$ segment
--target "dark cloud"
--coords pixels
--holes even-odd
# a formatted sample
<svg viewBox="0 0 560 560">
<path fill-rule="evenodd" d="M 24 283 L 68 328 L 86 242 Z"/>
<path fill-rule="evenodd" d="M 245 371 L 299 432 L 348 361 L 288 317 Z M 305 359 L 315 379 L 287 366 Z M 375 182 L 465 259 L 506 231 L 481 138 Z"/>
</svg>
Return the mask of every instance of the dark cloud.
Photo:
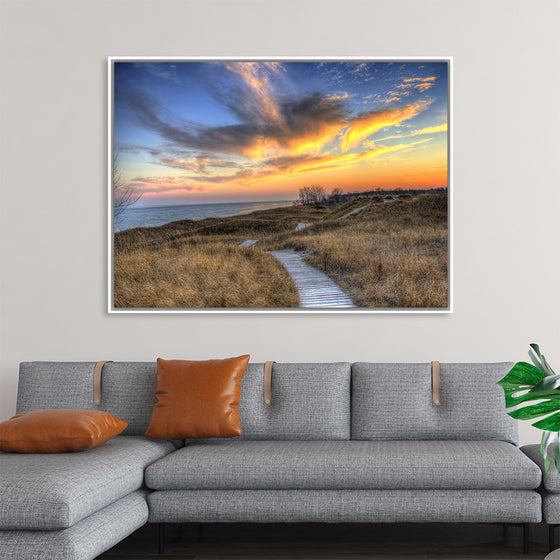
<svg viewBox="0 0 560 560">
<path fill-rule="evenodd" d="M 162 149 L 139 145 L 131 145 L 119 144 L 115 146 L 115 148 L 117 153 L 121 152 L 125 152 L 134 154 L 138 154 L 142 152 L 148 153 L 153 156 L 157 156 L 163 153 Z"/>
<path fill-rule="evenodd" d="M 237 173 L 230 175 L 220 175 L 204 176 L 206 175 L 198 176 L 190 176 L 189 179 L 199 182 L 206 183 L 220 183 L 248 179 L 255 176 L 255 171 L 251 169 L 240 169 Z"/>
<path fill-rule="evenodd" d="M 193 172 L 207 174 L 208 172 L 207 167 L 219 168 L 240 168 L 239 164 L 233 162 L 220 160 L 215 160 L 208 154 L 191 155 L 189 154 L 180 159 L 173 157 L 161 157 L 154 163 L 167 167 L 191 171 Z"/>
<path fill-rule="evenodd" d="M 205 152 L 235 155 L 248 152 L 264 139 L 270 142 L 275 142 L 282 147 L 288 147 L 299 140 L 310 136 L 319 135 L 327 128 L 338 123 L 342 126 L 349 115 L 341 99 L 335 99 L 316 93 L 299 100 L 286 100 L 279 105 L 278 119 L 264 120 L 262 112 L 252 111 L 249 105 L 236 105 L 239 109 L 236 114 L 243 119 L 243 123 L 219 127 L 208 127 L 191 122 L 181 121 L 172 115 L 167 114 L 156 99 L 144 92 L 131 91 L 122 96 L 142 124 L 148 129 L 156 132 L 174 147 Z"/>
<path fill-rule="evenodd" d="M 326 96 L 320 93 L 315 93 L 301 100 L 285 102 L 280 106 L 285 126 L 283 130 L 285 134 L 280 133 L 281 144 L 289 144 L 293 140 L 319 134 L 328 126 L 339 124 L 343 126 L 349 117 L 349 113 L 344 106 L 343 100 Z"/>
<path fill-rule="evenodd" d="M 298 155 L 294 155 L 282 156 L 274 158 L 270 158 L 264 161 L 263 165 L 268 168 L 273 168 L 277 170 L 287 170 L 295 165 L 307 162 L 315 158 L 307 154 L 300 154 Z"/>
</svg>

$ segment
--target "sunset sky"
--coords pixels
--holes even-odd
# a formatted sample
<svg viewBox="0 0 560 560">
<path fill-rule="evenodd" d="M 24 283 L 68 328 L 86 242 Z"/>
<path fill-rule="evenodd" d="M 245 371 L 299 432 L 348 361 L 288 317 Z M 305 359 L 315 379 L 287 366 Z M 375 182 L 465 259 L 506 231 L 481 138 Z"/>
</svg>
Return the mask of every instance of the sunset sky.
<svg viewBox="0 0 560 560">
<path fill-rule="evenodd" d="M 144 194 L 136 206 L 242 201 L 295 200 L 300 186 L 323 185 L 328 192 L 337 186 L 347 192 L 386 188 L 423 188 L 447 186 L 447 62 L 294 62 L 235 62 L 144 61 L 114 63 L 114 146 L 122 182 Z"/>
</svg>

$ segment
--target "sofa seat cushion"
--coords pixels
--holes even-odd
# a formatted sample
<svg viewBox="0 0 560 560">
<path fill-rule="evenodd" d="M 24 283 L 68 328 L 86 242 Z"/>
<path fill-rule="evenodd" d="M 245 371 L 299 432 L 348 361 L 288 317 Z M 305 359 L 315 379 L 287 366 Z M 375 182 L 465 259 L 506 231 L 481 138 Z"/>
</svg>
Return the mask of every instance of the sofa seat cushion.
<svg viewBox="0 0 560 560">
<path fill-rule="evenodd" d="M 553 524 L 555 525 L 560 524 L 560 494 L 547 493 L 546 491 L 542 493 L 542 498 L 543 520 L 548 524 Z"/>
<path fill-rule="evenodd" d="M 28 530 L 14 530 L 0 531 L 0 558 L 7 560 L 91 560 L 97 557 L 123 540 L 133 532 L 143 526 L 148 521 L 148 506 L 146 502 L 147 491 L 143 489 L 131 493 L 80 521 L 69 528 L 50 531 Z"/>
<path fill-rule="evenodd" d="M 0 530 L 26 529 L 31 530 L 55 530 L 67 528 L 84 518 L 121 498 L 142 487 L 145 467 L 176 449 L 176 445 L 170 442 L 130 436 L 118 436 L 98 448 L 76 453 L 44 454 L 22 454 L 0 453 Z"/>
<path fill-rule="evenodd" d="M 146 486 L 158 490 L 208 489 L 215 490 L 256 489 L 536 489 L 541 481 L 541 470 L 516 447 L 506 442 L 492 441 L 238 441 L 192 443 L 152 464 L 146 471 Z"/>
<path fill-rule="evenodd" d="M 560 494 L 560 474 L 554 465 L 553 460 L 547 472 L 545 468 L 545 461 L 540 451 L 540 444 L 531 444 L 521 447 L 521 449 L 534 463 L 538 465 L 542 473 L 542 480 L 544 489 L 549 493 L 554 494 Z"/>
</svg>

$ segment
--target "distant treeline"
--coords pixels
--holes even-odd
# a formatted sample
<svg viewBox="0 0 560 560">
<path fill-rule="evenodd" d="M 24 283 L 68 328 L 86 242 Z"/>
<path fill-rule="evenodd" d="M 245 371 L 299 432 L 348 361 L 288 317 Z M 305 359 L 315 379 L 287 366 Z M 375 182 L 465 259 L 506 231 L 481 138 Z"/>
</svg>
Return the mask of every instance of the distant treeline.
<svg viewBox="0 0 560 560">
<path fill-rule="evenodd" d="M 423 189 L 406 189 L 402 188 L 388 189 L 376 189 L 364 191 L 345 193 L 339 188 L 334 188 L 331 193 L 327 193 L 326 189 L 319 185 L 302 187 L 299 191 L 299 197 L 295 204 L 300 204 L 304 206 L 312 206 L 319 207 L 326 204 L 345 202 L 360 196 L 409 195 L 413 196 L 423 194 L 443 194 L 447 192 L 447 187 L 443 187 Z"/>
<path fill-rule="evenodd" d="M 447 192 L 447 187 L 438 187 L 440 188 L 420 189 L 405 189 L 401 188 L 391 189 L 377 189 L 366 191 L 347 193 L 341 195 L 347 199 L 359 196 L 386 195 L 391 195 L 408 194 L 412 195 L 427 194 L 443 194 Z"/>
</svg>

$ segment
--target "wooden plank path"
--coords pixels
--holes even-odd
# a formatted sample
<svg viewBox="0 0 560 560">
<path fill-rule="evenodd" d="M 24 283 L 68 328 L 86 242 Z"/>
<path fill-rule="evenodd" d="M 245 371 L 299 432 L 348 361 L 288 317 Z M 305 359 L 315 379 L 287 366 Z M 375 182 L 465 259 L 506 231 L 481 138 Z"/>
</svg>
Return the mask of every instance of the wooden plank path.
<svg viewBox="0 0 560 560">
<path fill-rule="evenodd" d="M 335 282 L 326 275 L 318 270 L 308 265 L 304 262 L 302 257 L 292 250 L 269 251 L 270 253 L 282 263 L 294 281 L 299 295 L 300 303 L 300 307 L 313 308 L 349 308 L 356 307 L 351 298 L 347 296 Z"/>
</svg>

